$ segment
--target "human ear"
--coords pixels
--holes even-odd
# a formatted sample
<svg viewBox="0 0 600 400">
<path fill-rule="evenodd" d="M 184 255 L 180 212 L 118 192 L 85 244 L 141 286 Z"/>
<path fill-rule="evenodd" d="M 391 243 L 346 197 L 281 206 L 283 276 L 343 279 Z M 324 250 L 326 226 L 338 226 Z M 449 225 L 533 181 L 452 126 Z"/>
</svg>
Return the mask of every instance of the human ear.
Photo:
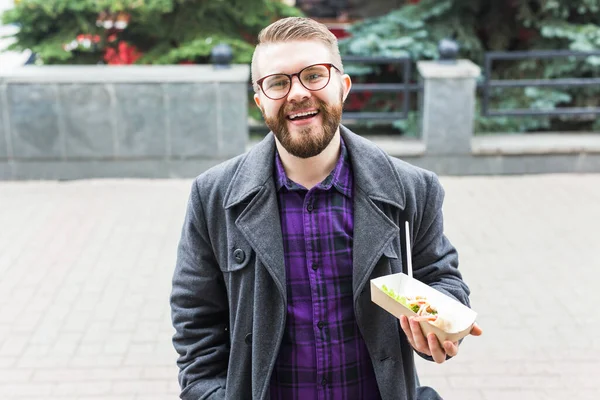
<svg viewBox="0 0 600 400">
<path fill-rule="evenodd" d="M 261 101 L 260 97 L 258 93 L 255 93 L 253 97 L 256 105 L 257 105 L 259 109 L 263 109 L 261 107 Z"/>
<path fill-rule="evenodd" d="M 345 101 L 350 91 L 352 84 L 350 76 L 346 74 L 344 74 L 341 79 L 343 96 L 343 101 Z"/>
</svg>

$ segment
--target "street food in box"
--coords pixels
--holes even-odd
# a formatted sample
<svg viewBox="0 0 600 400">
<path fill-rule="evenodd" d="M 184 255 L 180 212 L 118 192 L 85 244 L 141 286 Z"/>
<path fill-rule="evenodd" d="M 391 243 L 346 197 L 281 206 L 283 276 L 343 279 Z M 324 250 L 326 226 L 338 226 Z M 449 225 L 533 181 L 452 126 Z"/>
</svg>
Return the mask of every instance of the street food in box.
<svg viewBox="0 0 600 400">
<path fill-rule="evenodd" d="M 371 300 L 399 319 L 401 315 L 414 318 L 419 322 L 424 334 L 434 332 L 440 341 L 448 340 L 457 341 L 468 335 L 477 315 L 473 310 L 441 292 L 403 273 L 399 273 L 381 277 L 371 280 Z"/>
</svg>

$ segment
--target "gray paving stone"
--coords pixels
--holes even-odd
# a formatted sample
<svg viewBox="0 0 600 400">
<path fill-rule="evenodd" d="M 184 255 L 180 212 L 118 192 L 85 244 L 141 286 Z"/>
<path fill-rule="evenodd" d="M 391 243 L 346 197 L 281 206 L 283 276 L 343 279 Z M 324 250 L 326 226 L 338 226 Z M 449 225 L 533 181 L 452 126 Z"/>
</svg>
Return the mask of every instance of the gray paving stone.
<svg viewBox="0 0 600 400">
<path fill-rule="evenodd" d="M 57 383 L 54 388 L 52 394 L 55 398 L 60 398 L 64 396 L 90 396 L 108 395 L 113 393 L 112 387 L 113 383 L 110 381 L 96 381 L 91 384 L 85 381 L 77 381 L 67 380 L 62 382 Z"/>
<path fill-rule="evenodd" d="M 466 390 L 457 389 L 453 389 L 445 393 L 440 393 L 444 400 L 482 400 L 484 394 L 479 390 L 472 390 L 464 389 Z"/>
<path fill-rule="evenodd" d="M 548 399 L 544 395 L 537 391 L 524 389 L 525 390 L 503 389 L 497 389 L 495 390 L 483 390 L 483 395 L 481 398 L 485 400 L 497 400 L 516 399 L 539 400 L 544 400 Z"/>
<path fill-rule="evenodd" d="M 29 382 L 32 376 L 33 372 L 32 370 L 4 370 L 0 376 L 0 384 L 5 383 L 15 383 L 19 382 L 24 383 Z"/>
</svg>

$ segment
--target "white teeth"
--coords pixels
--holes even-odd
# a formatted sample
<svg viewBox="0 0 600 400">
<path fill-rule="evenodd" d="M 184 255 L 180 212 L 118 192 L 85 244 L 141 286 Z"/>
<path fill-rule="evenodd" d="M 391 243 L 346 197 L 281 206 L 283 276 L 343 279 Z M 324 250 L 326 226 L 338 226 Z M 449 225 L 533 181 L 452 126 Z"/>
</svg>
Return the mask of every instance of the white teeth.
<svg viewBox="0 0 600 400">
<path fill-rule="evenodd" d="M 295 119 L 300 117 L 312 115 L 316 115 L 317 113 L 317 111 L 312 111 L 308 112 L 301 113 L 295 114 L 293 114 L 288 117 L 291 119 Z"/>
</svg>

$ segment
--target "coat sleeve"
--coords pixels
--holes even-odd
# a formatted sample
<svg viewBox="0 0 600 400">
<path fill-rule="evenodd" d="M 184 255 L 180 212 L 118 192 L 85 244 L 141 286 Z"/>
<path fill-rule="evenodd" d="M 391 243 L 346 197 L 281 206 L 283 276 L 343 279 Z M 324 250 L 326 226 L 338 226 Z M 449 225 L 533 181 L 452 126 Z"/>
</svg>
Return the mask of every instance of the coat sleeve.
<svg viewBox="0 0 600 400">
<path fill-rule="evenodd" d="M 463 280 L 458 268 L 458 253 L 444 233 L 444 228 L 442 208 L 444 197 L 444 191 L 439 180 L 435 174 L 430 173 L 425 197 L 422 208 L 418 208 L 422 213 L 420 224 L 415 225 L 416 229 L 413 233 L 413 270 L 415 278 L 470 307 L 469 298 L 470 290 Z"/>
<path fill-rule="evenodd" d="M 430 173 L 428 180 L 426 196 L 423 202 L 422 217 L 417 229 L 413 234 L 414 239 L 413 250 L 413 272 L 415 278 L 445 294 L 456 299 L 463 304 L 470 307 L 469 297 L 470 291 L 458 269 L 458 255 L 457 251 L 444 234 L 444 228 L 442 208 L 444 197 L 444 191 L 438 178 L 434 173 Z M 423 358 L 433 362 L 433 357 L 417 352 Z"/>
<path fill-rule="evenodd" d="M 177 362 L 180 369 L 179 380 L 182 391 L 180 397 L 185 400 L 212 399 L 224 399 L 229 352 L 227 328 L 228 312 L 227 297 L 222 275 L 212 249 L 197 181 L 195 181 L 190 196 L 177 253 L 177 259 L 172 284 L 172 290 L 170 299 L 172 322 L 175 329 L 173 344 L 179 356 Z"/>
</svg>

